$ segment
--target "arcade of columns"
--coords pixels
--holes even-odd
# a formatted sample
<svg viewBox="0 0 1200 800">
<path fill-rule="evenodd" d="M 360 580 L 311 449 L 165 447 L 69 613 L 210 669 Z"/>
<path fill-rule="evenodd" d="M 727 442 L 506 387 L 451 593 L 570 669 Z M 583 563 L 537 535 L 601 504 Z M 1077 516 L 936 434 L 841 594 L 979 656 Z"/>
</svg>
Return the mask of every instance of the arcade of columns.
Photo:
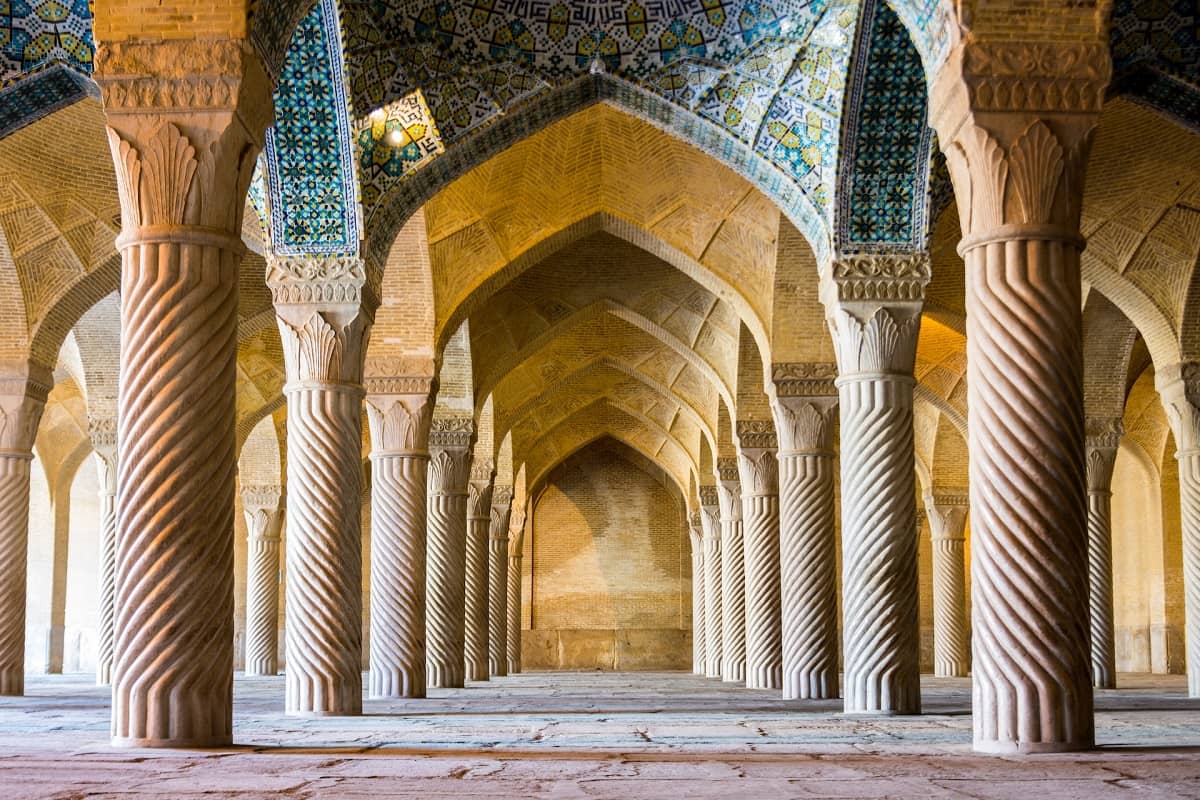
<svg viewBox="0 0 1200 800">
<path fill-rule="evenodd" d="M 925 501 L 933 532 L 936 674 L 973 676 L 975 749 L 987 752 L 1063 752 L 1092 746 L 1092 688 L 1114 684 L 1109 490 L 1119 430 L 1085 424 L 1082 381 L 1079 217 L 1085 166 L 1110 71 L 1104 47 L 972 42 L 957 45 L 931 88 L 932 119 L 950 166 L 963 229 L 959 250 L 967 263 L 970 497 L 932 494 Z M 116 426 L 99 424 L 93 434 L 106 500 L 99 678 L 113 686 L 112 739 L 125 746 L 210 746 L 232 742 L 236 303 L 244 196 L 270 115 L 270 80 L 244 41 L 115 43 L 100 46 L 96 60 L 121 198 L 121 383 Z M 350 715 L 362 712 L 360 483 L 361 417 L 365 405 L 373 450 L 369 697 L 423 697 L 427 687 L 454 687 L 520 670 L 521 542 L 524 514 L 476 442 L 471 416 L 435 415 L 437 381 L 364 356 L 378 299 L 361 259 L 280 257 L 269 260 L 268 277 L 285 354 L 288 424 L 287 497 L 277 485 L 243 488 L 249 533 L 246 672 L 275 675 L 280 530 L 286 515 L 286 711 L 298 715 Z M 735 419 L 736 458 L 720 458 L 692 516 L 695 671 L 799 699 L 843 697 L 846 713 L 920 713 L 913 441 L 914 361 L 929 257 L 886 253 L 835 258 L 822 266 L 822 296 L 837 363 L 787 364 L 771 376 L 769 418 Z M 31 368 L 5 378 L 0 405 L 0 561 L 7 565 L 0 594 L 0 694 L 22 693 L 24 572 L 30 468 L 34 435 L 52 378 Z M 1156 374 L 1178 447 L 1187 595 L 1189 691 L 1200 696 L 1200 370 L 1181 363 Z M 840 428 L 842 676 L 839 682 L 834 423 Z M 964 527 L 969 506 L 972 524 L 972 623 L 967 637 Z"/>
</svg>

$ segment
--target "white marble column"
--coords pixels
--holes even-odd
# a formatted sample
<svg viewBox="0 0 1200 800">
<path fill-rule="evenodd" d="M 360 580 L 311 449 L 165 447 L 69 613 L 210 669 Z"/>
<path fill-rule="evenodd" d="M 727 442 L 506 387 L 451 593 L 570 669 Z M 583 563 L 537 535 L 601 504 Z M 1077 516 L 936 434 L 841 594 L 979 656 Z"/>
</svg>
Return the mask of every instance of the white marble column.
<svg viewBox="0 0 1200 800">
<path fill-rule="evenodd" d="M 371 583 L 370 614 L 371 618 L 369 696 L 373 698 L 421 698 L 426 696 L 426 547 L 428 447 L 433 401 L 430 377 L 397 377 L 380 375 L 387 370 L 367 361 L 366 402 L 372 445 Z"/>
<path fill-rule="evenodd" d="M 430 440 L 429 496 L 427 528 L 427 681 L 430 688 L 463 688 L 465 680 L 464 634 L 465 610 L 465 577 L 468 485 L 471 469 L 471 448 L 474 430 L 471 418 L 434 419 Z"/>
<path fill-rule="evenodd" d="M 705 675 L 706 640 L 705 611 L 704 558 L 701 515 L 699 511 L 690 513 L 688 518 L 691 564 L 692 629 L 693 674 Z"/>
<path fill-rule="evenodd" d="M 913 424 L 914 359 L 919 331 L 922 291 L 929 278 L 928 256 L 891 254 L 841 258 L 830 267 L 838 295 L 837 302 L 827 304 L 837 357 L 841 447 L 844 708 L 847 713 L 915 714 L 920 712 L 918 587 Z M 876 278 L 879 274 L 893 277 L 882 289 Z"/>
<path fill-rule="evenodd" d="M 782 644 L 781 635 L 779 510 L 777 446 L 773 423 L 767 420 L 737 421 L 736 429 L 739 446 L 738 460 L 743 512 L 743 545 L 745 580 L 745 622 L 746 686 L 755 689 L 782 689 Z"/>
<path fill-rule="evenodd" d="M 464 613 L 464 664 L 467 680 L 486 681 L 490 676 L 488 661 L 489 641 L 488 615 L 490 524 L 495 472 L 493 461 L 474 458 L 468 486 Z"/>
<path fill-rule="evenodd" d="M 700 490 L 703 561 L 704 621 L 705 633 L 704 674 L 711 678 L 721 678 L 723 642 L 721 523 L 717 485 L 701 485 Z"/>
<path fill-rule="evenodd" d="M 49 371 L 35 368 L 31 365 L 0 365 L 0 446 L 0 696 L 22 696 L 24 689 L 25 640 L 29 525 L 30 474 L 37 428 L 53 378 Z"/>
<path fill-rule="evenodd" d="M 245 656 L 245 671 L 246 675 L 273 676 L 278 673 L 278 636 L 281 532 L 283 520 L 283 493 L 280 486 L 242 486 L 241 496 L 247 531 L 247 562 Z"/>
<path fill-rule="evenodd" d="M 745 574 L 741 489 L 736 458 L 718 458 L 717 469 L 721 526 L 722 575 L 721 580 L 722 606 L 722 660 L 721 677 L 724 682 L 744 683 L 746 679 Z"/>
<path fill-rule="evenodd" d="M 193 41 L 107 42 L 97 48 L 93 77 L 100 86 L 121 204 L 122 233 L 115 242 L 122 258 L 121 315 L 122 323 L 118 429 L 116 604 L 111 740 L 118 746 L 222 747 L 232 742 L 233 584 L 238 266 L 244 249 L 241 237 L 246 191 L 272 110 L 270 82 L 257 55 L 240 40 Z"/>
<path fill-rule="evenodd" d="M 286 546 L 286 713 L 294 715 L 358 715 L 362 709 L 362 536 L 361 517 L 363 373 L 365 342 L 371 321 L 371 310 L 364 307 L 361 291 L 365 283 L 365 264 L 355 256 L 298 256 L 269 258 L 267 281 L 273 293 L 284 355 L 287 382 L 284 389 L 288 405 Z"/>
<path fill-rule="evenodd" d="M 1108 420 L 1088 419 L 1085 424 L 1086 435 L 1085 444 L 1086 459 L 1089 603 L 1089 615 L 1092 679 L 1094 689 L 1117 689 L 1113 581 L 1111 511 L 1112 477 L 1123 428 L 1122 420 Z"/>
<path fill-rule="evenodd" d="M 836 507 L 834 489 L 833 416 L 837 406 L 834 364 L 776 364 L 773 369 L 777 396 L 773 405 L 779 439 L 783 669 L 783 697 L 787 699 L 826 699 L 839 697 L 836 532 Z"/>
<path fill-rule="evenodd" d="M 487 605 L 488 623 L 488 661 L 490 674 L 494 676 L 506 676 L 508 672 L 507 643 L 508 608 L 508 574 L 511 509 L 513 497 L 513 488 L 507 485 L 498 485 L 493 488 L 489 536 L 488 601 Z"/>
<path fill-rule="evenodd" d="M 98 417 L 89 420 L 89 433 L 93 446 L 98 476 L 101 525 L 100 548 L 98 555 L 98 589 L 97 671 L 96 678 L 97 685 L 111 685 L 113 667 L 116 579 L 116 537 L 117 437 L 115 417 Z"/>
<path fill-rule="evenodd" d="M 935 675 L 939 677 L 966 677 L 970 670 L 970 644 L 966 602 L 965 560 L 966 554 L 965 532 L 969 499 L 965 491 L 954 492 L 937 491 L 925 495 L 924 502 L 931 530 L 933 586 L 934 642 L 934 657 Z"/>
<path fill-rule="evenodd" d="M 931 88 L 931 117 L 953 179 L 963 233 L 958 249 L 965 262 L 966 286 L 973 640 L 974 744 L 977 751 L 1003 753 L 1063 752 L 1091 748 L 1094 743 L 1088 614 L 1087 515 L 1083 393 L 1079 215 L 1092 132 L 1102 109 L 1111 68 L 1107 43 L 1067 45 L 971 38 L 956 45 Z"/>
</svg>

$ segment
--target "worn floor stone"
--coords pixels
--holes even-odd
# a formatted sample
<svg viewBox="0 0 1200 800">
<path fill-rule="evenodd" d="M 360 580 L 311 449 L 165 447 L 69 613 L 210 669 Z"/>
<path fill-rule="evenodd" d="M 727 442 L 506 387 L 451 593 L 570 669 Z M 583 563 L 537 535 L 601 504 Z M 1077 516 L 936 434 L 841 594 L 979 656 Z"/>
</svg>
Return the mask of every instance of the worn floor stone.
<svg viewBox="0 0 1200 800">
<path fill-rule="evenodd" d="M 844 717 L 840 701 L 782 701 L 775 692 L 745 690 L 686 673 L 527 673 L 453 690 L 432 690 L 428 699 L 365 701 L 363 718 L 299 719 L 283 715 L 283 678 L 238 677 L 235 683 L 235 747 L 215 750 L 118 750 L 108 746 L 109 694 L 85 676 L 30 677 L 24 698 L 0 698 L 0 800 L 75 800 L 79 798 L 338 798 L 603 798 L 679 800 L 683 798 L 1080 798 L 1200 798 L 1200 701 L 1186 699 L 1182 676 L 1120 676 L 1126 689 L 1097 693 L 1097 751 L 1077 755 L 1006 758 L 978 756 L 970 750 L 969 680 L 923 678 L 923 717 Z"/>
</svg>

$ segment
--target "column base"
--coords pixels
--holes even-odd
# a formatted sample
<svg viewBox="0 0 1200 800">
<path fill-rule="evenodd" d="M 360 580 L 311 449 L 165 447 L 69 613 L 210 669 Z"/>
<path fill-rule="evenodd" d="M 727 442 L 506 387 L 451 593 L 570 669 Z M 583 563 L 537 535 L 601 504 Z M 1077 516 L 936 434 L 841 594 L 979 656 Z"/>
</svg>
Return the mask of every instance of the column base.
<svg viewBox="0 0 1200 800">
<path fill-rule="evenodd" d="M 308 718 L 343 717 L 353 717 L 362 716 L 362 709 L 344 711 L 338 710 L 286 710 L 284 715 L 289 717 Z"/>
<path fill-rule="evenodd" d="M 114 736 L 110 738 L 111 746 L 116 748 L 135 749 L 196 749 L 227 748 L 233 746 L 233 738 L 231 733 L 217 736 L 193 738 L 173 739 L 122 737 Z"/>
<path fill-rule="evenodd" d="M 24 695 L 24 673 L 23 667 L 19 670 L 8 670 L 0 671 L 0 696 L 11 696 L 18 697 Z"/>
<path fill-rule="evenodd" d="M 1095 748 L 1094 741 L 1078 742 L 1031 742 L 983 741 L 975 740 L 973 744 L 973 752 L 998 755 L 1026 755 L 1053 754 L 1088 751 Z"/>
<path fill-rule="evenodd" d="M 935 664 L 934 677 L 958 677 L 962 678 L 969 677 L 970 673 L 969 665 L 963 663 L 941 663 Z"/>
</svg>

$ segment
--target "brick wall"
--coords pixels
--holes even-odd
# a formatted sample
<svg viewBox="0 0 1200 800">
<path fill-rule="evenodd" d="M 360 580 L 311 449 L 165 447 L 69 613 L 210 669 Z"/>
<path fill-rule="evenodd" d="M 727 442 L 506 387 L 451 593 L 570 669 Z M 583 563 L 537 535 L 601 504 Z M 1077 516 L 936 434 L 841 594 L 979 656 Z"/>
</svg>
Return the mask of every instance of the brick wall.
<svg viewBox="0 0 1200 800">
<path fill-rule="evenodd" d="M 587 447 L 554 470 L 536 504 L 525 551 L 531 591 L 530 628 L 524 639 L 524 666 L 534 669 L 682 669 L 690 667 L 691 590 L 690 547 L 680 493 L 667 478 L 623 446 L 607 440 Z"/>
</svg>

